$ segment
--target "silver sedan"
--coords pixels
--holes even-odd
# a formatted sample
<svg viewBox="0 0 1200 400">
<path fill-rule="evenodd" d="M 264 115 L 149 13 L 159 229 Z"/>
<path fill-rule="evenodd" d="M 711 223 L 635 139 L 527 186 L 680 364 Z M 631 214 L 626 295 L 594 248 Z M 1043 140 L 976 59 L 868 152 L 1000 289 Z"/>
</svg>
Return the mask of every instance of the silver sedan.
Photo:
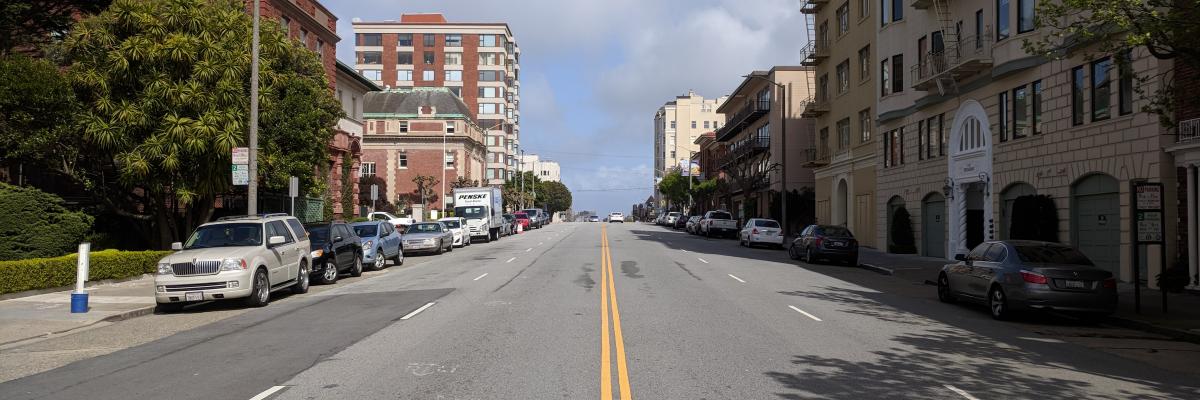
<svg viewBox="0 0 1200 400">
<path fill-rule="evenodd" d="M 440 222 L 427 222 L 425 223 L 417 223 L 409 226 L 406 232 L 403 236 L 403 252 L 410 254 L 420 252 L 431 252 L 435 254 L 440 254 L 446 251 L 453 251 L 453 234 L 449 228 L 444 224 Z"/>
<path fill-rule="evenodd" d="M 1012 240 L 985 242 L 977 246 L 968 254 L 955 255 L 957 263 L 944 266 L 939 275 L 937 285 L 939 299 L 944 302 L 963 300 L 987 304 L 994 319 L 1008 319 L 1015 311 L 1032 310 L 1052 310 L 1082 314 L 1089 317 L 1105 316 L 1114 312 L 1117 305 L 1116 281 L 1111 272 L 1098 268 L 1084 255 L 1072 247 L 1050 242 Z"/>
</svg>

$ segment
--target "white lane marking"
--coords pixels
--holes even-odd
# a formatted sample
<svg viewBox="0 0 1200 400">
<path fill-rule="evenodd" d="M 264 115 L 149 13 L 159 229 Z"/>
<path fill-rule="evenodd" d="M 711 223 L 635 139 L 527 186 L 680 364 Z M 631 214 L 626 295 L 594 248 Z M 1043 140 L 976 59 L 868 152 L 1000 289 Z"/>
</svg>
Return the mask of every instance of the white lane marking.
<svg viewBox="0 0 1200 400">
<path fill-rule="evenodd" d="M 684 252 L 689 252 L 689 250 L 685 249 L 680 249 Z"/>
<path fill-rule="evenodd" d="M 275 393 L 285 388 L 285 386 L 274 386 L 249 399 L 252 400 L 261 400 L 265 399 Z"/>
<path fill-rule="evenodd" d="M 736 276 L 732 275 L 733 274 L 729 274 L 727 275 L 734 279 L 742 283 L 745 283 L 745 281 Z"/>
<path fill-rule="evenodd" d="M 402 317 L 401 316 L 401 320 L 406 320 L 411 318 L 421 312 L 434 305 L 435 303 L 434 302 L 430 302 L 419 308 Z"/>
<path fill-rule="evenodd" d="M 525 252 L 528 252 L 532 250 L 532 248 L 528 248 Z"/>
<path fill-rule="evenodd" d="M 485 273 L 473 279 L 475 281 L 479 280 L 488 275 L 488 273 Z"/>
<path fill-rule="evenodd" d="M 538 245 L 539 246 L 543 244 L 545 242 L 539 242 Z"/>
<path fill-rule="evenodd" d="M 969 400 L 980 400 L 963 390 L 947 384 L 944 384 L 943 386 Z"/>
<path fill-rule="evenodd" d="M 507 263 L 510 263 L 516 259 L 517 258 L 513 257 L 509 259 L 505 262 Z"/>
<path fill-rule="evenodd" d="M 794 306 L 789 305 L 790 308 L 805 315 L 806 316 L 814 320 L 819 322 L 823 320 L 809 313 Z"/>
<path fill-rule="evenodd" d="M 702 262 L 708 264 L 706 263 L 710 263 L 702 258 L 698 258 L 698 260 Z"/>
</svg>

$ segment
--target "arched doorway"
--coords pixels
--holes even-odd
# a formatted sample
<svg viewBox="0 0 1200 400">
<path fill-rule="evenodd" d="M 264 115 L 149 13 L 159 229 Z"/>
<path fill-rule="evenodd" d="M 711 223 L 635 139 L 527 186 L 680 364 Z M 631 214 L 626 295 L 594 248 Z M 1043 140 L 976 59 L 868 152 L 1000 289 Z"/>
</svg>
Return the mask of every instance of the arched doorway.
<svg viewBox="0 0 1200 400">
<path fill-rule="evenodd" d="M 950 155 L 948 165 L 948 177 L 946 185 L 950 189 L 948 218 L 949 226 L 948 248 L 952 254 L 965 254 L 980 242 L 994 238 L 994 227 L 991 183 L 992 169 L 992 144 L 989 119 L 985 109 L 977 100 L 966 100 L 956 112 L 949 139 Z"/>
<path fill-rule="evenodd" d="M 929 257 L 935 257 L 946 258 L 946 237 L 945 233 L 946 229 L 945 217 L 946 205 L 944 196 L 939 193 L 929 193 L 922 202 L 922 225 L 921 229 L 922 233 L 922 255 Z"/>
<path fill-rule="evenodd" d="M 848 199 L 849 201 L 847 182 L 843 179 L 839 179 L 835 189 L 832 207 L 832 223 L 835 225 L 849 226 L 849 208 Z"/>
<path fill-rule="evenodd" d="M 906 206 L 905 200 L 899 196 L 894 196 L 887 202 L 887 243 L 889 252 L 907 254 L 917 252 L 912 239 L 911 222 Z M 902 212 L 906 221 L 898 221 L 898 217 Z M 903 236 L 897 236 L 898 233 Z"/>
<path fill-rule="evenodd" d="M 1007 239 L 1011 238 L 1011 231 L 1013 211 L 1013 206 L 1018 197 L 1036 195 L 1036 190 L 1032 185 L 1022 182 L 1018 182 L 1010 185 L 1001 192 L 1000 197 L 1001 205 L 999 231 L 999 238 L 1003 239 Z"/>
<path fill-rule="evenodd" d="M 1120 207 L 1119 182 L 1109 175 L 1098 173 L 1084 176 L 1071 185 L 1071 215 L 1072 243 L 1099 267 L 1108 270 L 1118 277 L 1120 270 Z"/>
</svg>

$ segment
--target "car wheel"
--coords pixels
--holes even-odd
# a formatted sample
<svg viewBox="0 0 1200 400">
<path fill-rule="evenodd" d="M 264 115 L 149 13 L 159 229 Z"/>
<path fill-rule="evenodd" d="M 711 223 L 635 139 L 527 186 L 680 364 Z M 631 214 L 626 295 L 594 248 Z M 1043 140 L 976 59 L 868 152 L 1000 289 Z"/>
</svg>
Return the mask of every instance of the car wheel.
<svg viewBox="0 0 1200 400">
<path fill-rule="evenodd" d="M 333 284 L 337 282 L 338 276 L 338 272 L 335 264 L 331 261 L 327 261 L 324 267 L 321 279 L 321 284 Z"/>
<path fill-rule="evenodd" d="M 813 255 L 812 250 L 811 248 L 806 248 L 804 261 L 810 264 L 814 264 L 814 259 Z"/>
<path fill-rule="evenodd" d="M 957 301 L 953 294 L 949 284 L 947 275 L 945 273 L 941 273 L 938 278 L 937 285 L 937 293 L 939 301 L 946 303 L 953 303 Z"/>
<path fill-rule="evenodd" d="M 298 270 L 297 281 L 291 288 L 292 294 L 302 294 L 307 293 L 310 285 L 310 275 L 307 263 L 302 261 L 299 266 Z"/>
<path fill-rule="evenodd" d="M 397 265 L 403 265 L 403 259 L 404 261 L 403 253 L 402 249 L 397 249 L 397 252 L 395 256 L 392 260 Z"/>
<path fill-rule="evenodd" d="M 386 266 L 386 258 L 384 255 L 382 248 L 376 250 L 376 255 L 373 267 L 374 270 L 383 270 Z"/>
<path fill-rule="evenodd" d="M 788 254 L 789 254 L 789 258 L 793 260 L 797 260 L 801 257 L 799 255 L 795 250 L 795 246 L 792 246 L 787 248 Z"/>
<path fill-rule="evenodd" d="M 157 303 L 155 309 L 156 312 L 161 313 L 173 313 L 181 311 L 186 303 Z"/>
<path fill-rule="evenodd" d="M 270 296 L 270 286 L 266 271 L 260 270 L 255 273 L 252 283 L 252 289 L 249 296 L 245 300 L 245 305 L 251 307 L 260 307 L 264 306 L 269 302 Z"/>
<path fill-rule="evenodd" d="M 363 267 L 362 260 L 361 256 L 356 255 L 351 270 L 350 275 L 353 277 L 358 277 L 362 275 L 363 271 Z"/>
<path fill-rule="evenodd" d="M 1007 298 L 1002 288 L 998 286 L 993 286 L 988 295 L 988 301 L 989 309 L 993 318 L 997 320 L 1005 320 L 1010 318 L 1012 313 L 1007 306 Z"/>
</svg>

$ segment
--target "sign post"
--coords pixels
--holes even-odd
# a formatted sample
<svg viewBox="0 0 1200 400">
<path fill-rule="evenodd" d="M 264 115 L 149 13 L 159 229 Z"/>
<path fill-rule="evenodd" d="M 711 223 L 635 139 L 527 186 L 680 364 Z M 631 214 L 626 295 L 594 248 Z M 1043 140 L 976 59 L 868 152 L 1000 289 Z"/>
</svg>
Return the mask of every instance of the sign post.
<svg viewBox="0 0 1200 400">
<path fill-rule="evenodd" d="M 295 217 L 295 200 L 298 195 L 298 190 L 299 184 L 298 177 L 294 176 L 290 176 L 289 181 L 289 195 L 291 202 L 291 215 Z"/>
<path fill-rule="evenodd" d="M 1134 234 L 1134 242 L 1131 251 L 1132 257 L 1135 297 L 1135 312 L 1140 313 L 1140 290 L 1141 280 L 1139 262 L 1139 253 L 1141 245 L 1157 244 L 1160 249 L 1160 271 L 1165 268 L 1166 251 L 1164 243 L 1163 214 L 1164 207 L 1163 200 L 1163 184 L 1135 181 L 1132 185 L 1133 206 L 1134 216 L 1132 223 Z M 1164 314 L 1167 310 L 1167 301 L 1166 292 L 1160 289 L 1162 296 L 1162 307 Z"/>
<path fill-rule="evenodd" d="M 372 184 L 370 187 L 370 194 L 372 202 L 372 211 L 375 211 L 376 209 L 378 197 L 378 184 Z"/>
<path fill-rule="evenodd" d="M 231 160 L 231 173 L 232 185 L 237 186 L 248 186 L 250 178 L 249 167 L 249 148 L 245 147 L 236 147 L 232 149 Z M 247 200 L 247 209 L 249 214 L 251 210 L 257 210 L 257 204 L 251 205 L 250 202 L 256 202 L 256 198 L 252 198 L 248 195 Z"/>
</svg>

